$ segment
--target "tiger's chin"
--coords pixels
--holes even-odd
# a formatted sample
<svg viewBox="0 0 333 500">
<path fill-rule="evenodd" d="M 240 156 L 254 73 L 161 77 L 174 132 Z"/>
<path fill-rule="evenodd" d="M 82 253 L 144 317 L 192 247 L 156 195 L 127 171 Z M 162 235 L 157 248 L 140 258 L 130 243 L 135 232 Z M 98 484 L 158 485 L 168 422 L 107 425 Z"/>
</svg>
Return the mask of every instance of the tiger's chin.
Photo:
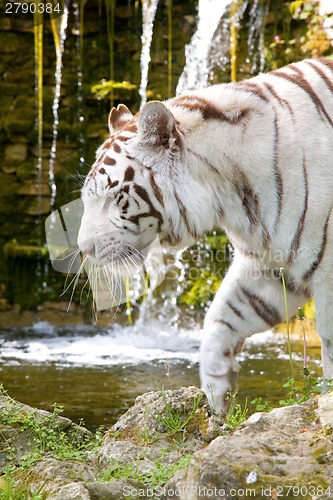
<svg viewBox="0 0 333 500">
<path fill-rule="evenodd" d="M 135 270 L 142 265 L 146 257 L 147 252 L 145 248 L 141 249 L 127 245 L 124 248 L 108 250 L 102 253 L 98 253 L 94 255 L 85 254 L 85 262 L 92 266 L 102 268 L 104 267 L 112 269 L 113 271 L 120 270 L 118 271 L 127 270 Z"/>
</svg>

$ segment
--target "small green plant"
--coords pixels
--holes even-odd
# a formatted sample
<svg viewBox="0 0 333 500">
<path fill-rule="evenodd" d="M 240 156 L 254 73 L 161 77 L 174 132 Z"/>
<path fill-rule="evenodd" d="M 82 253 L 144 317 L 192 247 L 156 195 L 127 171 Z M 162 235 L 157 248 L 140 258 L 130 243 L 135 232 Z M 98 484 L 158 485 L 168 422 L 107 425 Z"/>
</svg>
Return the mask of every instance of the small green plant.
<svg viewBox="0 0 333 500">
<path fill-rule="evenodd" d="M 120 463 L 113 459 L 112 459 L 109 466 L 102 476 L 102 480 L 106 482 L 117 479 L 127 479 L 138 480 L 139 474 L 138 467 L 135 463 L 129 462 L 131 463 Z"/>
<path fill-rule="evenodd" d="M 304 400 L 303 397 L 299 398 L 298 396 L 296 383 L 294 378 L 290 377 L 286 383 L 281 386 L 290 390 L 287 394 L 287 399 L 280 400 L 279 403 L 282 406 L 289 406 L 295 404 Z"/>
<path fill-rule="evenodd" d="M 303 379 L 299 384 L 292 376 L 281 387 L 288 390 L 287 397 L 279 401 L 279 405 L 283 407 L 302 403 L 309 400 L 312 397 L 322 393 L 325 390 L 332 388 L 332 380 L 326 378 L 321 384 L 316 377 L 313 377 L 306 366 L 303 370 Z M 255 405 L 255 411 L 268 412 L 273 409 L 273 405 L 269 401 L 264 401 L 261 397 L 257 397 L 250 402 L 251 405 Z"/>
<path fill-rule="evenodd" d="M 160 485 L 164 485 L 175 473 L 187 467 L 191 459 L 191 455 L 185 455 L 178 460 L 170 464 L 163 464 L 159 462 L 155 462 L 156 468 L 150 471 L 145 474 L 145 483 L 152 486 L 156 488 Z"/>
<path fill-rule="evenodd" d="M 76 426 L 68 432 L 60 431 L 57 423 L 54 417 L 58 416 L 63 412 L 63 408 L 53 404 L 53 412 L 41 419 L 37 415 L 37 411 L 26 412 L 18 402 L 16 410 L 8 412 L 4 411 L 0 419 L 11 425 L 16 424 L 20 426 L 21 430 L 29 433 L 31 441 L 34 445 L 32 451 L 25 456 L 21 465 L 29 466 L 46 452 L 52 452 L 53 456 L 58 459 L 80 459 L 86 455 L 86 451 L 89 439 L 88 435 L 79 437 L 80 427 Z M 10 460 L 13 456 L 13 448 L 9 445 L 7 449 L 11 456 L 6 457 Z"/>
<path fill-rule="evenodd" d="M 98 429 L 95 435 L 92 435 L 80 425 L 73 425 L 68 429 L 61 431 L 59 417 L 65 408 L 54 403 L 52 412 L 43 414 L 36 410 L 31 409 L 11 398 L 0 383 L 0 393 L 3 397 L 1 403 L 0 426 L 12 426 L 25 433 L 29 450 L 22 456 L 18 456 L 16 445 L 0 431 L 0 436 L 4 442 L 4 449 L 7 453 L 6 457 L 8 464 L 5 469 L 4 475 L 0 477 L 0 500 L 42 500 L 41 491 L 43 487 L 35 494 L 30 493 L 22 480 L 22 474 L 28 475 L 32 466 L 46 454 L 60 460 L 72 459 L 82 461 L 99 446 L 102 435 L 102 428 Z M 19 475 L 22 486 L 16 486 L 16 479 Z"/>
<path fill-rule="evenodd" d="M 272 410 L 273 408 L 268 401 L 263 401 L 262 397 L 257 397 L 250 402 L 250 404 L 255 405 L 255 410 L 258 412 L 268 412 Z"/>
<path fill-rule="evenodd" d="M 112 461 L 109 467 L 102 476 L 102 480 L 108 482 L 117 479 L 130 479 L 138 481 L 151 489 L 155 489 L 160 486 L 165 484 L 176 472 L 188 466 L 191 456 L 189 455 L 185 455 L 178 460 L 169 464 L 165 464 L 158 460 L 154 462 L 155 467 L 148 471 L 144 472 L 140 472 L 139 467 L 134 463 L 125 463 L 127 464 L 120 463 L 115 460 Z"/>
<path fill-rule="evenodd" d="M 59 460 L 71 459 L 82 460 L 86 457 L 88 453 L 97 447 L 101 437 L 102 430 L 99 428 L 94 437 L 80 425 L 74 425 L 65 431 L 60 429 L 58 418 L 65 409 L 54 402 L 52 412 L 41 416 L 38 410 L 27 410 L 24 405 L 12 399 L 0 384 L 0 394 L 6 396 L 8 405 L 4 399 L 0 419 L 0 423 L 9 425 L 18 426 L 22 432 L 26 432 L 30 441 L 30 450 L 20 459 L 19 464 L 16 455 L 16 450 L 10 440 L 6 440 L 7 461 L 21 467 L 29 467 L 47 452 Z"/>
<path fill-rule="evenodd" d="M 289 406 L 295 404 L 299 404 L 309 400 L 312 396 L 317 395 L 323 392 L 323 386 L 319 383 L 317 378 L 312 377 L 308 369 L 304 367 L 304 374 L 303 381 L 301 386 L 299 386 L 293 377 L 290 377 L 286 383 L 281 386 L 290 390 L 287 394 L 288 398 L 283 400 L 280 400 L 279 403 L 282 406 Z M 331 381 L 327 380 L 323 382 L 326 385 L 331 386 Z"/>
<path fill-rule="evenodd" d="M 31 494 L 27 488 L 22 486 L 23 487 L 18 487 L 15 485 L 15 481 L 11 475 L 10 472 L 6 471 L 5 476 L 0 478 L 0 500 L 43 500 L 43 498 L 39 493 Z M 40 490 L 41 492 L 42 486 Z"/>
<path fill-rule="evenodd" d="M 247 399 L 243 407 L 237 402 L 237 393 L 228 393 L 227 399 L 230 403 L 229 409 L 225 417 L 225 422 L 224 427 L 226 431 L 231 431 L 237 427 L 246 420 L 248 410 Z"/>
<path fill-rule="evenodd" d="M 170 402 L 167 403 L 165 409 L 165 413 L 158 417 L 158 421 L 165 426 L 168 434 L 173 434 L 181 432 L 185 434 L 187 431 L 187 427 L 194 417 L 199 407 L 200 403 L 202 399 L 202 395 L 196 396 L 193 401 L 193 407 L 189 414 L 186 413 L 180 409 L 172 409 Z"/>
</svg>

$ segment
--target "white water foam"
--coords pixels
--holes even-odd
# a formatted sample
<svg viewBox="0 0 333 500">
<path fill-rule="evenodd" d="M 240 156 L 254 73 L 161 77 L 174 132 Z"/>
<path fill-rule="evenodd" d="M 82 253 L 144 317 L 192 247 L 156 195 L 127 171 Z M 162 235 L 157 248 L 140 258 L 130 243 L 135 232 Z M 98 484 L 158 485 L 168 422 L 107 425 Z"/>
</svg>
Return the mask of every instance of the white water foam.
<svg viewBox="0 0 333 500">
<path fill-rule="evenodd" d="M 32 362 L 53 362 L 66 365 L 73 364 L 80 366 L 101 366 L 144 363 L 156 360 L 186 360 L 192 363 L 198 362 L 198 351 L 200 339 L 200 330 L 165 329 L 158 322 L 149 324 L 143 331 L 136 327 L 123 327 L 116 325 L 111 329 L 105 329 L 89 327 L 78 327 L 63 329 L 55 327 L 46 323 L 36 323 L 33 328 L 27 329 L 24 335 L 13 335 L 3 339 L 0 352 L 0 361 L 18 360 Z"/>
<path fill-rule="evenodd" d="M 125 326 L 115 325 L 112 329 L 90 326 L 58 327 L 45 322 L 39 322 L 32 326 L 21 329 L 14 329 L 3 332 L 0 348 L 0 362 L 13 363 L 21 362 L 54 363 L 65 366 L 71 365 L 88 367 L 101 366 L 121 366 L 131 364 L 140 364 L 155 361 L 163 362 L 168 360 L 185 361 L 195 365 L 199 360 L 199 349 L 202 332 L 200 328 L 187 329 L 165 325 L 156 320 L 145 324 L 139 322 L 134 326 Z M 240 361 L 250 358 L 259 359 L 270 355 L 281 359 L 286 356 L 284 347 L 286 343 L 285 335 L 267 331 L 253 336 L 247 339 L 243 349 L 239 356 Z"/>
</svg>

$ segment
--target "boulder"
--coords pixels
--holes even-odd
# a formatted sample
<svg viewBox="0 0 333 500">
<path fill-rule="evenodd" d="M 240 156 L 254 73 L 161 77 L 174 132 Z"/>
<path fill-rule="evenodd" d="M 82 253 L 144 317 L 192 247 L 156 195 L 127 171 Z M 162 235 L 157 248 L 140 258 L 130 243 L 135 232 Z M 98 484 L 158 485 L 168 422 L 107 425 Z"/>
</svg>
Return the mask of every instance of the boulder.
<svg viewBox="0 0 333 500">
<path fill-rule="evenodd" d="M 265 498 L 285 498 L 289 497 L 315 499 L 333 495 L 333 392 L 297 405 L 275 409 L 268 413 L 257 413 L 253 415 L 230 435 L 219 436 L 206 447 L 194 454 L 187 469 L 179 472 L 165 485 L 165 498 L 172 498 L 194 500 L 205 497 L 216 499 L 250 497 L 258 499 Z"/>
</svg>

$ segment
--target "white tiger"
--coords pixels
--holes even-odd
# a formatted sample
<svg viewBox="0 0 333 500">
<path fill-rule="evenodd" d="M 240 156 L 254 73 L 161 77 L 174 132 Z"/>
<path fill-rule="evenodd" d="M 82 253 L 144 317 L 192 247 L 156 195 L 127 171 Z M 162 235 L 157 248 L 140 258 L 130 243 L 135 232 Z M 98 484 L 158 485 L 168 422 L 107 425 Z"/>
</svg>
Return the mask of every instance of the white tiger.
<svg viewBox="0 0 333 500">
<path fill-rule="evenodd" d="M 200 371 L 202 387 L 217 411 L 225 409 L 225 394 L 235 383 L 238 366 L 235 356 L 248 336 L 271 327 L 284 319 L 285 312 L 280 272 L 282 267 L 287 288 L 289 314 L 293 315 L 311 296 L 315 297 L 318 330 L 322 341 L 322 360 L 324 377 L 333 377 L 333 329 L 331 317 L 333 302 L 333 158 L 333 60 L 318 59 L 303 61 L 242 82 L 218 85 L 183 95 L 163 102 L 148 102 L 134 118 L 124 104 L 112 109 L 109 120 L 110 136 L 98 151 L 97 158 L 82 189 L 84 210 L 79 237 L 79 246 L 92 262 L 102 262 L 121 257 L 132 248 L 138 253 L 153 241 L 157 234 L 171 245 L 188 246 L 208 232 L 218 228 L 226 231 L 234 247 L 234 260 L 205 318 L 200 355 Z M 113 237 L 102 235 L 100 228 L 109 229 Z"/>
</svg>

